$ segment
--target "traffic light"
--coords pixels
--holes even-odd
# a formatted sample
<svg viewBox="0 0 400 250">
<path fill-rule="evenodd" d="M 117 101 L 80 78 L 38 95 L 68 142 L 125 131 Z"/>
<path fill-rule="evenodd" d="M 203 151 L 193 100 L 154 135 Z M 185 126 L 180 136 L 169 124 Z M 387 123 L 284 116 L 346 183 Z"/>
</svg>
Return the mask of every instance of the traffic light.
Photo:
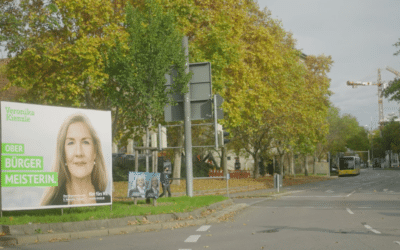
<svg viewBox="0 0 400 250">
<path fill-rule="evenodd" d="M 225 131 L 223 131 L 223 145 L 224 145 L 230 142 L 230 139 L 226 138 L 229 137 L 230 133 Z"/>
</svg>

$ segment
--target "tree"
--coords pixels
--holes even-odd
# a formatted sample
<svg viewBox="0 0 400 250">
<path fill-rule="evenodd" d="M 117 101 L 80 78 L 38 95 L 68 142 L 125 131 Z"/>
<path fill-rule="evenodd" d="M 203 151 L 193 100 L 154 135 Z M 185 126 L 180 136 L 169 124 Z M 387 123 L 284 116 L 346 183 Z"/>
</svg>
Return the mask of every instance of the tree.
<svg viewBox="0 0 400 250">
<path fill-rule="evenodd" d="M 111 109 L 109 93 L 104 91 L 105 80 L 107 76 L 104 72 L 104 63 L 101 54 L 104 49 L 104 45 L 113 42 L 113 38 L 121 35 L 121 28 L 117 25 L 123 21 L 119 16 L 114 15 L 112 3 L 98 0 L 85 1 L 81 0 L 74 1 L 62 0 L 43 1 L 39 0 L 33 1 L 21 0 L 19 5 L 8 1 L 0 4 L 1 8 L 6 10 L 6 15 L 2 15 L 7 25 L 0 32 L 0 38 L 7 43 L 9 57 L 13 52 L 17 55 L 11 58 L 6 70 L 10 82 L 8 87 L 13 86 L 23 87 L 26 91 L 19 100 L 25 102 L 98 109 Z"/>
<path fill-rule="evenodd" d="M 161 121 L 165 104 L 170 101 L 168 93 L 187 91 L 186 86 L 192 75 L 185 75 L 186 59 L 181 45 L 183 36 L 176 27 L 172 11 L 164 12 L 156 0 L 146 0 L 144 6 L 133 8 L 129 3 L 126 7 L 126 17 L 125 28 L 128 35 L 126 42 L 115 41 L 115 45 L 109 47 L 104 55 L 106 63 L 105 71 L 109 76 L 108 81 L 113 93 L 113 106 L 124 111 L 124 136 L 129 137 L 136 132 L 138 127 L 146 127 L 156 124 Z M 172 68 L 176 73 L 173 77 L 173 86 L 167 90 L 165 74 L 171 73 Z"/>
<path fill-rule="evenodd" d="M 389 82 L 389 87 L 385 89 L 384 88 L 383 95 L 387 98 L 391 95 L 390 100 L 400 101 L 400 79 L 398 75 L 395 79 Z M 399 41 L 392 45 L 399 48 L 400 48 L 400 38 Z M 398 51 L 393 54 L 395 55 L 400 55 L 400 50 L 398 50 Z"/>
<path fill-rule="evenodd" d="M 392 121 L 387 124 L 386 124 L 382 130 L 382 145 L 381 145 L 384 151 L 388 150 L 392 150 L 395 153 L 400 153 L 400 123 L 395 121 Z"/>
<path fill-rule="evenodd" d="M 0 38 L 8 43 L 8 51 L 17 54 L 6 67 L 10 85 L 22 87 L 27 90 L 20 100 L 35 103 L 48 104 L 86 108 L 111 110 L 113 117 L 113 137 L 115 141 L 121 138 L 127 139 L 138 125 L 148 124 L 148 114 L 152 113 L 154 119 L 159 118 L 163 107 L 168 98 L 164 84 L 166 80 L 164 76 L 173 66 L 177 72 L 172 90 L 182 91 L 184 83 L 191 77 L 182 74 L 185 59 L 181 47 L 181 34 L 176 30 L 173 13 L 165 12 L 157 5 L 157 1 L 144 1 L 143 12 L 128 6 L 126 14 L 118 1 L 103 2 L 99 0 L 77 1 L 60 0 L 44 1 L 31 1 L 23 0 L 15 9 L 8 0 L 0 6 L 7 10 L 0 20 L 8 22 L 7 27 L 0 32 Z"/>
</svg>

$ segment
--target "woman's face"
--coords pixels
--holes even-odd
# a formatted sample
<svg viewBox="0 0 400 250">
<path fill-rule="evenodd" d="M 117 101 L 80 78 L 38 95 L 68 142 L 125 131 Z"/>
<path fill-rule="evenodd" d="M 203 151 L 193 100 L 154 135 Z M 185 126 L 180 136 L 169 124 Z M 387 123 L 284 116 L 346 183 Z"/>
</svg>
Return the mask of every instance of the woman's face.
<svg viewBox="0 0 400 250">
<path fill-rule="evenodd" d="M 155 188 L 155 190 L 158 186 L 158 180 L 156 179 L 152 179 L 151 183 L 153 188 Z"/>
<path fill-rule="evenodd" d="M 78 178 L 80 179 L 85 178 L 91 175 L 94 165 L 94 161 L 96 156 L 93 141 L 88 128 L 83 122 L 77 122 L 70 125 L 67 131 L 65 145 L 65 153 L 68 169 L 72 177 Z"/>
<path fill-rule="evenodd" d="M 138 178 L 137 181 L 137 187 L 144 187 L 144 179 L 142 178 Z"/>
</svg>

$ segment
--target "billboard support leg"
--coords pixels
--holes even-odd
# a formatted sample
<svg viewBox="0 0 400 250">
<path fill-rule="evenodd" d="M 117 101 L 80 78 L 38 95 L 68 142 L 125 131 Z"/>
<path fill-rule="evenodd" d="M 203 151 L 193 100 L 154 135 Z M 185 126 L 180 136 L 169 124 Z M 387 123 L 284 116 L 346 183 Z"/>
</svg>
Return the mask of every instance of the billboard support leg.
<svg viewBox="0 0 400 250">
<path fill-rule="evenodd" d="M 61 215 L 63 215 L 63 208 L 61 208 Z"/>
</svg>

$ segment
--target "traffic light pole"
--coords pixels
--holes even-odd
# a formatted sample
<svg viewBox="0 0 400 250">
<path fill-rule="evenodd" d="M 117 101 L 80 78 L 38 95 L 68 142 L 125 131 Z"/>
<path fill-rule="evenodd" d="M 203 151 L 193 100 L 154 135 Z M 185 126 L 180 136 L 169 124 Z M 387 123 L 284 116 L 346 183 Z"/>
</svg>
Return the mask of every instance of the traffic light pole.
<svg viewBox="0 0 400 250">
<path fill-rule="evenodd" d="M 223 175 L 226 177 L 228 173 L 227 166 L 227 156 L 226 147 L 224 144 L 222 147 L 222 157 L 223 161 L 222 159 L 223 167 Z"/>
<path fill-rule="evenodd" d="M 191 127 L 190 92 L 190 80 L 187 84 L 188 88 L 188 92 L 184 94 L 184 127 L 185 147 L 185 151 L 186 173 L 186 191 L 188 197 L 193 197 L 193 173 L 192 150 L 192 140 Z M 182 46 L 185 52 L 186 62 L 185 74 L 189 74 L 189 61 L 188 42 L 188 38 L 189 37 L 185 36 L 182 41 Z"/>
</svg>

